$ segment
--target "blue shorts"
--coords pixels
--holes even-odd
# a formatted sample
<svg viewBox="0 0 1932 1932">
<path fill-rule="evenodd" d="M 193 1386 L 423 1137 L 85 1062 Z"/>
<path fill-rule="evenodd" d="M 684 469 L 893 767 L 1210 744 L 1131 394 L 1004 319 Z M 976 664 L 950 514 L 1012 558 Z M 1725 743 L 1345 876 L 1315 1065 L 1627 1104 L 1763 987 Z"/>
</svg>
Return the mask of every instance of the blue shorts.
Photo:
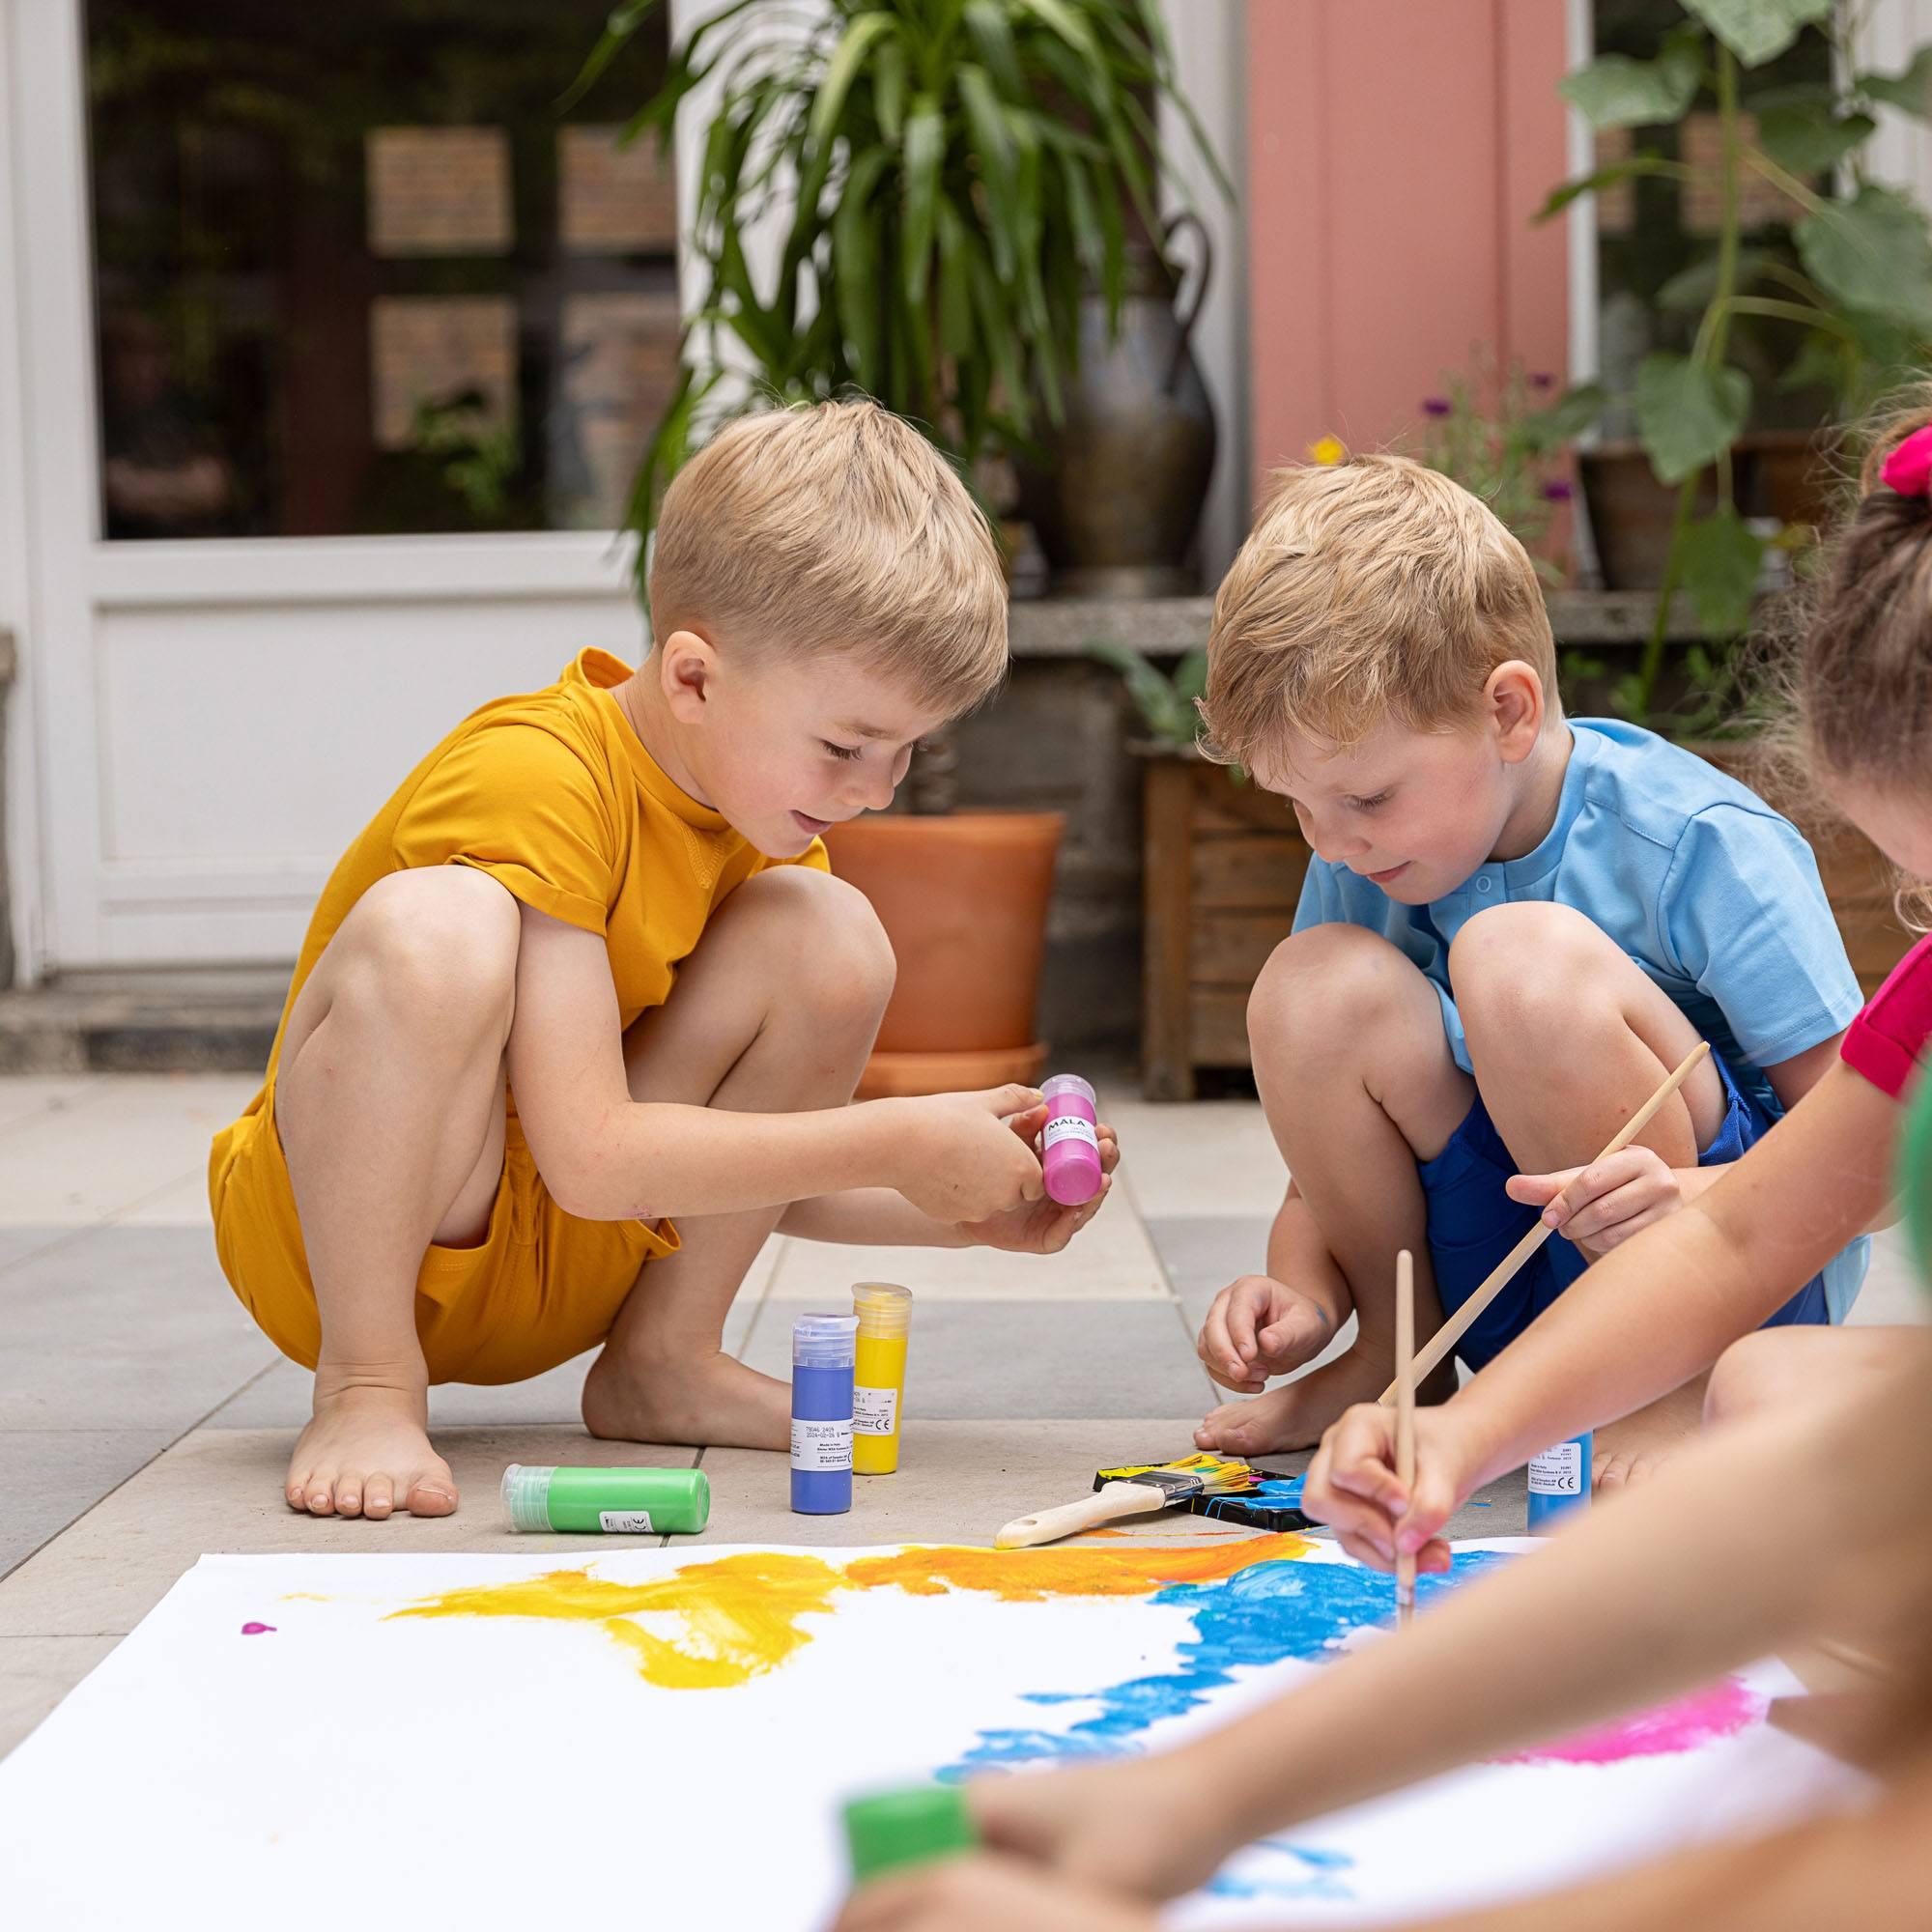
<svg viewBox="0 0 1932 1932">
<path fill-rule="evenodd" d="M 1418 1166 L 1427 1205 L 1427 1235 L 1443 1314 L 1452 1314 L 1538 1221 L 1540 1209 L 1509 1200 L 1504 1182 L 1519 1171 L 1479 1095 L 1440 1154 Z M 1460 1340 L 1455 1352 L 1472 1369 L 1479 1369 L 1509 1344 L 1588 1266 L 1588 1258 L 1560 1234 L 1552 1236 L 1501 1291 Z M 1722 1059 L 1713 1055 L 1726 1092 L 1726 1113 L 1719 1133 L 1698 1158 L 1700 1167 L 1737 1161 L 1775 1123 L 1760 1102 L 1741 1091 Z M 1826 1323 L 1831 1320 L 1823 1279 L 1819 1274 L 1763 1324 Z"/>
</svg>

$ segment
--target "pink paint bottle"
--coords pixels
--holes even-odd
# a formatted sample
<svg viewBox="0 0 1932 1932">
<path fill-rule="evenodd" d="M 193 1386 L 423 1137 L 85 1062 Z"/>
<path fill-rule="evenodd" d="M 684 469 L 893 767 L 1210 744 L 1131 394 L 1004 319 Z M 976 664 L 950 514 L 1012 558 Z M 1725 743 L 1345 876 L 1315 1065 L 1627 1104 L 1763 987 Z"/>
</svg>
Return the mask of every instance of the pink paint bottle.
<svg viewBox="0 0 1932 1932">
<path fill-rule="evenodd" d="M 1047 1079 L 1039 1089 L 1049 1110 L 1042 1136 L 1042 1161 L 1046 1193 L 1062 1206 L 1079 1206 L 1091 1200 L 1100 1187 L 1102 1173 L 1097 1138 L 1096 1094 L 1087 1081 L 1071 1074 L 1057 1074 Z"/>
</svg>

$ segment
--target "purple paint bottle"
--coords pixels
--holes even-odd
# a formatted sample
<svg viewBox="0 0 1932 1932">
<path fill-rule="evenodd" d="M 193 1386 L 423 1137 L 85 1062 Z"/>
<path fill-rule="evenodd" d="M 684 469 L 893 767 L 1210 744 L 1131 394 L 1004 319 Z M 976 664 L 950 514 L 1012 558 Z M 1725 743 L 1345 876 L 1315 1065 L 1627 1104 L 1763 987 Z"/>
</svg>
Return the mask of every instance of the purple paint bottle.
<svg viewBox="0 0 1932 1932">
<path fill-rule="evenodd" d="M 1049 1108 L 1042 1133 L 1042 1158 L 1045 1191 L 1056 1204 L 1078 1206 L 1092 1199 L 1101 1186 L 1102 1171 L 1097 1139 L 1097 1098 L 1094 1087 L 1076 1075 L 1059 1074 L 1046 1079 L 1039 1090 Z"/>
<path fill-rule="evenodd" d="M 794 1323 L 790 1498 L 795 1513 L 825 1515 L 849 1512 L 852 1498 L 852 1424 L 857 1315 L 810 1314 L 799 1317 Z"/>
</svg>

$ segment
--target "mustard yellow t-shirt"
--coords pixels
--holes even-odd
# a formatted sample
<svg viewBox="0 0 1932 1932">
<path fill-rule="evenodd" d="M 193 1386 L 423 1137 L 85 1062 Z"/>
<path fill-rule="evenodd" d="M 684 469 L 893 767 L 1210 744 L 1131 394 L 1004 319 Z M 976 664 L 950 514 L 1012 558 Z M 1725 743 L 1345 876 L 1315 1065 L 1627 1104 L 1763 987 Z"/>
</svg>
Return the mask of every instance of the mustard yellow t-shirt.
<svg viewBox="0 0 1932 1932">
<path fill-rule="evenodd" d="M 524 903 L 605 939 L 623 1027 L 665 1001 L 714 912 L 739 884 L 773 865 L 792 862 L 829 870 L 825 848 L 816 840 L 798 861 L 775 861 L 758 852 L 717 812 L 684 794 L 652 759 L 611 690 L 632 671 L 608 652 L 584 649 L 551 687 L 488 702 L 466 719 L 418 764 L 340 861 L 325 888 L 298 957 L 270 1068 L 271 1081 L 290 1009 L 314 965 L 354 905 L 375 881 L 402 869 L 457 863 L 488 872 Z"/>
</svg>

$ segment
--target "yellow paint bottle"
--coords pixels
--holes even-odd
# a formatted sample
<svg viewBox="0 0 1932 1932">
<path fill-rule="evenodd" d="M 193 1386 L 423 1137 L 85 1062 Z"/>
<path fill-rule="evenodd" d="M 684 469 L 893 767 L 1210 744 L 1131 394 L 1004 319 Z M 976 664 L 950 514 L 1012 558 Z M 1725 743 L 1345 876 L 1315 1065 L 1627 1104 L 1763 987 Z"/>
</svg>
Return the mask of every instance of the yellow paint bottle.
<svg viewBox="0 0 1932 1932">
<path fill-rule="evenodd" d="M 858 1318 L 853 1406 L 853 1469 L 855 1474 L 888 1474 L 897 1469 L 901 1406 L 912 1294 L 906 1288 L 885 1283 L 855 1284 L 853 1308 Z"/>
</svg>

